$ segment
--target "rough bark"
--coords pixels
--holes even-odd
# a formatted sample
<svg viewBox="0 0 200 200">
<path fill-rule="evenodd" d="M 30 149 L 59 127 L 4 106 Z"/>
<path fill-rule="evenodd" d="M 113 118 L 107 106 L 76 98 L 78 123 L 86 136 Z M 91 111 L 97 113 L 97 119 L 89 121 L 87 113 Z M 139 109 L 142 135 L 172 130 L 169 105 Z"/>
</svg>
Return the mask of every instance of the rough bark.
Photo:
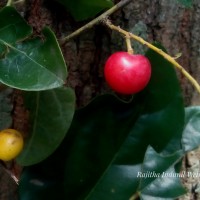
<svg viewBox="0 0 200 200">
<path fill-rule="evenodd" d="M 173 0 L 145 0 L 147 1 L 139 0 L 132 2 L 127 6 L 112 15 L 111 19 L 113 23 L 122 27 L 127 30 L 135 33 L 143 37 L 150 42 L 155 41 L 162 43 L 170 54 L 175 56 L 178 52 L 183 54 L 178 60 L 182 65 L 188 71 L 200 82 L 200 78 L 199 74 L 200 68 L 200 39 L 199 35 L 200 27 L 200 1 L 196 0 L 192 8 L 190 9 L 185 8 Z M 74 88 L 77 96 L 77 107 L 85 106 L 94 96 L 110 91 L 105 83 L 103 76 L 103 68 L 105 60 L 113 51 L 125 49 L 124 39 L 117 33 L 111 31 L 101 25 L 99 25 L 71 40 L 61 47 L 69 70 L 68 85 Z M 49 26 L 54 30 L 59 40 L 62 36 L 66 36 L 87 22 L 82 22 L 76 23 L 66 11 L 57 3 L 53 1 L 31 0 L 27 0 L 25 6 L 19 6 L 19 10 L 33 28 L 36 35 L 41 33 L 43 26 Z M 199 104 L 199 96 L 186 78 L 177 71 L 185 99 L 185 105 L 194 105 Z M 8 179 L 0 166 L 0 200 L 16 199 L 10 197 L 15 191 L 8 190 L 9 187 L 13 188 L 13 179 Z M 189 191 L 188 195 L 180 199 L 196 199 L 200 198 L 198 194 L 194 189 L 197 185 L 197 180 L 188 180 L 186 184 Z M 194 161 L 199 166 L 197 161 L 200 157 L 198 151 L 196 153 L 192 152 L 189 156 L 185 158 L 184 166 L 186 171 L 190 167 L 194 167 Z M 137 43 L 132 42 L 136 52 L 144 52 L 145 48 Z M 16 123 L 16 118 L 13 119 Z M 3 2 L 0 6 L 4 5 Z"/>
</svg>

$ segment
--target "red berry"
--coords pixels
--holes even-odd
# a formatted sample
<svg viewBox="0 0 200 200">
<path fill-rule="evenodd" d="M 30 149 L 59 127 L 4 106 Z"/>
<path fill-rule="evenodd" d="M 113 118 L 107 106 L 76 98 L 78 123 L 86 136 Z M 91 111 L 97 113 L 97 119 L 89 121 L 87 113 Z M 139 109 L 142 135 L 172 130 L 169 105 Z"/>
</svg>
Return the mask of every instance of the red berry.
<svg viewBox="0 0 200 200">
<path fill-rule="evenodd" d="M 113 90 L 122 94 L 133 94 L 143 90 L 148 83 L 150 79 L 151 75 L 151 65 L 149 61 L 145 56 L 141 55 L 133 55 L 126 52 L 116 52 L 109 57 L 105 65 L 104 72 L 105 78 L 108 84 Z"/>
</svg>

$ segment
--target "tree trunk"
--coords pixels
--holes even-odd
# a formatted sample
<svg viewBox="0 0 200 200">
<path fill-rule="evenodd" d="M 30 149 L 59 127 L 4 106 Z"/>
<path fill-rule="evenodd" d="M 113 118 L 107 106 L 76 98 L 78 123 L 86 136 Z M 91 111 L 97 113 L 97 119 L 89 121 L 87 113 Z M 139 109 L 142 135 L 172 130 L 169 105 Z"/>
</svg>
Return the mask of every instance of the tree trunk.
<svg viewBox="0 0 200 200">
<path fill-rule="evenodd" d="M 200 69 L 200 39 L 199 35 L 200 25 L 200 1 L 196 0 L 192 8 L 185 8 L 173 0 L 138 0 L 132 2 L 127 6 L 113 14 L 110 18 L 114 24 L 119 26 L 142 37 L 146 40 L 150 42 L 156 41 L 162 43 L 168 51 L 170 55 L 175 56 L 179 53 L 183 54 L 177 61 L 200 82 L 200 77 L 198 76 Z M 77 100 L 77 107 L 85 106 L 94 96 L 110 91 L 105 83 L 103 75 L 103 68 L 105 61 L 110 54 L 115 51 L 125 50 L 125 41 L 119 34 L 110 30 L 102 25 L 98 25 L 93 28 L 83 33 L 79 36 L 71 40 L 61 47 L 67 64 L 69 73 L 68 78 L 68 85 L 75 89 Z M 43 26 L 50 26 L 55 33 L 58 39 L 69 34 L 87 22 L 75 22 L 62 6 L 55 1 L 27 0 L 25 5 L 18 6 L 19 11 L 22 13 L 28 22 L 34 29 L 36 35 L 40 34 Z M 179 72 L 177 72 L 182 88 L 185 99 L 185 105 L 195 105 L 199 103 L 199 96 L 185 77 Z M 10 187 L 15 188 L 15 184 L 11 186 L 12 179 L 8 179 L 6 175 L 1 175 L 0 184 L 0 200 L 15 199 L 10 197 L 11 193 Z M 189 195 L 180 199 L 198 199 L 198 194 L 193 190 L 197 185 L 197 180 L 188 180 L 187 186 L 189 190 Z M 143 53 L 147 48 L 133 41 L 134 52 Z M 187 157 L 184 167 L 187 171 L 189 166 L 192 167 L 193 163 L 191 157 Z M 197 152 L 195 156 L 199 157 Z M 15 190 L 12 190 L 14 196 Z M 3 174 L 1 168 L 0 173 Z"/>
</svg>

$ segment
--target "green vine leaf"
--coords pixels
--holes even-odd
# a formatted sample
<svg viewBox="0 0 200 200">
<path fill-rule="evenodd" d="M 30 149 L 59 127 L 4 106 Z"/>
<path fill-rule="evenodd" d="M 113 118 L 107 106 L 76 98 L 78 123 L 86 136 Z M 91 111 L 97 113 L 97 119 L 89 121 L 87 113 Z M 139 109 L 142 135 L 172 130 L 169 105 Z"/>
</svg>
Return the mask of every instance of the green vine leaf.
<svg viewBox="0 0 200 200">
<path fill-rule="evenodd" d="M 61 3 L 67 8 L 77 22 L 78 21 L 85 20 L 93 17 L 103 10 L 104 10 L 113 6 L 114 5 L 112 1 L 112 0 L 75 0 L 76 1 L 68 0 L 57 0 Z"/>
<path fill-rule="evenodd" d="M 10 7 L 6 7 L 0 11 L 0 19 L 7 19 L 5 20 L 0 20 L 0 82 L 10 87 L 17 88 L 22 90 L 35 91 L 45 90 L 59 87 L 63 85 L 65 81 L 67 75 L 67 71 L 64 59 L 54 33 L 49 29 L 47 28 L 43 30 L 43 34 L 44 38 L 36 38 L 28 40 L 27 37 L 32 33 L 31 29 L 23 19 L 17 12 L 17 11 Z"/>
<path fill-rule="evenodd" d="M 73 91 L 69 88 L 56 88 L 58 89 L 36 92 L 29 92 L 25 93 L 25 97 L 27 108 L 29 109 L 31 116 L 30 115 L 31 120 L 32 128 L 31 136 L 26 142 L 24 149 L 17 159 L 17 161 L 20 165 L 25 166 L 32 165 L 42 161 L 54 152 L 57 147 L 59 146 L 66 134 L 71 124 L 75 108 L 75 96 Z"/>
</svg>

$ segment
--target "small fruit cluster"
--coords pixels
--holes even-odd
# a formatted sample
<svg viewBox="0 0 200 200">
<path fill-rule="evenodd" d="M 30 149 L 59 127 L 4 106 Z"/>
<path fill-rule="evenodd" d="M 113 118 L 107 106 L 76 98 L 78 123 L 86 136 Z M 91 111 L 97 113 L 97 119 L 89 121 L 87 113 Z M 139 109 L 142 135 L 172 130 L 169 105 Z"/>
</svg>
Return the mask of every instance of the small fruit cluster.
<svg viewBox="0 0 200 200">
<path fill-rule="evenodd" d="M 151 66 L 150 62 L 147 57 L 146 57 L 142 55 L 137 55 L 131 54 L 127 52 L 116 52 L 109 57 L 105 65 L 104 72 L 105 77 L 106 81 L 111 88 L 115 91 L 122 94 L 133 94 L 139 92 L 145 88 L 149 81 L 151 76 Z"/>
<path fill-rule="evenodd" d="M 0 132 L 0 159 L 4 161 L 9 161 L 13 159 L 18 156 L 20 152 L 21 152 L 23 148 L 23 144 L 24 144 L 22 135 L 19 131 L 12 129 L 5 129 Z"/>
</svg>

